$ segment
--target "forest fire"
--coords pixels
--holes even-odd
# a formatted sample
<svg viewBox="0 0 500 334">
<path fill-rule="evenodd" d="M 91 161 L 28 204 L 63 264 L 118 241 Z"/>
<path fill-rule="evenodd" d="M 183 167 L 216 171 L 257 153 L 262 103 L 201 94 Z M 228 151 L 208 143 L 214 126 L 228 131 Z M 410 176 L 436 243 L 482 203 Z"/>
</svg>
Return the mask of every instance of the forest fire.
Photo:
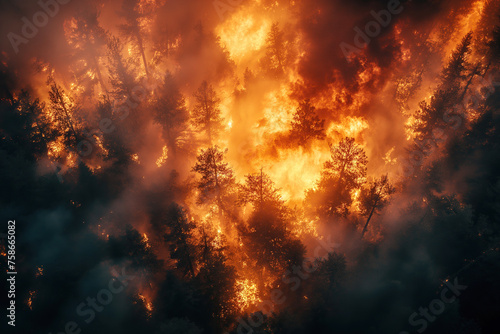
<svg viewBox="0 0 500 334">
<path fill-rule="evenodd" d="M 21 301 L 17 314 L 22 333 L 52 333 L 57 328 L 74 320 L 83 330 L 94 333 L 498 333 L 500 0 L 41 0 L 37 4 L 8 2 L 2 6 L 4 36 L 0 58 L 0 154 L 3 162 L 0 175 L 5 192 L 2 198 L 3 219 L 23 222 L 17 241 L 22 251 L 18 285 Z M 437 320 L 443 298 L 435 290 L 441 291 L 457 280 L 468 286 L 447 316 L 433 322 L 426 318 L 425 325 L 409 311 L 426 304 Z M 8 266 L 13 248 L 10 236 L 0 239 L 0 257 Z M 82 300 L 92 307 L 85 314 L 79 306 Z"/>
<path fill-rule="evenodd" d="M 247 311 L 250 306 L 255 306 L 259 304 L 262 300 L 258 296 L 258 289 L 257 284 L 252 282 L 247 279 L 240 281 L 236 281 L 236 287 L 238 291 L 237 296 L 237 302 L 239 303 L 241 311 Z"/>
<path fill-rule="evenodd" d="M 138 294 L 139 299 L 141 300 L 143 304 L 147 311 L 148 315 L 148 317 L 150 317 L 153 311 L 153 306 L 152 302 L 147 299 L 144 295 L 140 294 Z"/>
</svg>

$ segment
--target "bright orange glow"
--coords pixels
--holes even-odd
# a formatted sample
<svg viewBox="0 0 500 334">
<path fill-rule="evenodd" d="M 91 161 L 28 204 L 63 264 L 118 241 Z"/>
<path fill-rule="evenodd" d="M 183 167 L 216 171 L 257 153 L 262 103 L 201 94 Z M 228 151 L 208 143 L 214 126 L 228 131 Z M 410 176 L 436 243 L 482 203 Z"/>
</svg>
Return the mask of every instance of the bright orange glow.
<svg viewBox="0 0 500 334">
<path fill-rule="evenodd" d="M 139 164 L 140 164 L 140 161 L 139 156 L 136 152 L 135 154 L 131 155 L 131 159 Z"/>
<path fill-rule="evenodd" d="M 395 147 L 392 147 L 389 151 L 388 150 L 383 158 L 385 164 L 391 165 L 395 165 L 397 162 L 397 158 L 392 158 L 391 156 L 394 151 Z"/>
<path fill-rule="evenodd" d="M 257 17 L 248 12 L 248 8 L 242 6 L 240 10 L 233 15 L 227 20 L 216 28 L 217 35 L 221 37 L 221 42 L 228 50 L 232 58 L 238 62 L 248 57 L 253 53 L 260 50 L 264 47 L 267 34 L 272 23 L 267 19 L 263 17 Z"/>
<path fill-rule="evenodd" d="M 151 248 L 151 246 L 149 242 L 149 239 L 146 233 L 143 233 L 143 241 L 146 245 L 147 248 Z"/>
<path fill-rule="evenodd" d="M 238 293 L 237 294 L 237 301 L 242 312 L 246 310 L 250 307 L 256 305 L 262 301 L 259 297 L 258 293 L 259 293 L 258 289 L 257 284 L 247 279 L 242 280 L 237 280 L 236 285 Z"/>
<path fill-rule="evenodd" d="M 27 302 L 26 302 L 28 307 L 29 307 L 30 310 L 32 310 L 33 302 L 36 296 L 36 291 L 30 290 L 29 292 L 29 296 Z"/>
<path fill-rule="evenodd" d="M 156 163 L 157 167 L 161 167 L 167 160 L 168 156 L 168 148 L 165 144 L 162 149 L 162 154 L 156 161 Z"/>
<path fill-rule="evenodd" d="M 368 123 L 365 119 L 357 117 L 349 117 L 344 118 L 340 124 L 332 123 L 327 130 L 327 136 L 331 138 L 353 137 L 356 138 L 363 131 L 369 127 Z"/>
<path fill-rule="evenodd" d="M 231 297 L 232 306 L 243 314 L 254 309 L 279 277 L 274 268 L 264 267 L 249 255 L 251 226 L 249 217 L 257 212 L 257 205 L 239 202 L 246 175 L 262 170 L 272 181 L 277 191 L 277 210 L 286 217 L 285 235 L 307 243 L 343 220 L 364 221 L 363 206 L 365 202 L 364 182 L 382 174 L 390 175 L 404 160 L 404 151 L 419 134 L 415 128 L 424 122 L 418 115 L 419 103 L 433 100 L 441 69 L 465 35 L 478 28 L 487 0 L 472 0 L 464 6 L 468 11 L 429 25 L 428 37 L 419 37 L 420 31 L 408 31 L 404 18 L 395 22 L 368 48 L 361 50 L 354 63 L 341 62 L 342 69 L 330 68 L 334 59 L 323 60 L 317 49 L 334 42 L 304 27 L 312 21 L 314 28 L 326 10 L 314 8 L 307 17 L 300 17 L 300 4 L 295 1 L 243 1 L 219 20 L 200 20 L 199 26 L 189 21 L 189 32 L 182 31 L 185 18 L 179 14 L 179 22 L 166 22 L 152 14 L 170 1 L 164 0 L 142 0 L 133 2 L 137 16 L 133 34 L 123 33 L 123 16 L 114 23 L 99 18 L 106 37 L 98 56 L 86 49 L 87 40 L 78 34 L 82 28 L 77 16 L 64 19 L 65 54 L 83 55 L 68 67 L 37 60 L 37 73 L 32 77 L 34 94 L 40 101 L 40 118 L 29 122 L 33 128 L 44 124 L 46 128 L 32 141 L 41 148 L 41 159 L 62 164 L 69 177 L 64 180 L 70 190 L 83 163 L 99 181 L 123 167 L 134 190 L 123 194 L 126 201 L 136 194 L 144 194 L 145 202 L 156 195 L 163 206 L 175 202 L 185 210 L 190 222 L 189 231 L 196 249 L 189 276 L 194 276 L 203 268 L 202 248 L 218 250 L 235 269 L 236 297 Z M 346 137 L 352 137 L 368 157 L 367 170 L 359 173 L 352 189 L 345 191 L 347 213 L 339 219 L 333 209 L 327 219 L 316 212 L 310 214 L 305 195 L 321 191 L 326 162 L 333 158 L 331 149 Z M 162 244 L 163 235 L 157 235 L 156 227 L 167 228 L 156 221 L 162 210 L 140 210 L 145 216 L 130 215 L 130 224 L 140 232 L 139 244 L 169 264 L 170 245 Z M 198 183 L 215 184 L 224 175 L 219 171 L 204 178 L 191 170 L 199 153 L 214 144 L 224 152 L 224 162 L 233 173 L 226 192 L 218 182 L 213 192 L 205 191 Z M 193 120 L 196 99 L 193 94 L 204 80 L 214 87 L 217 102 L 213 133 L 207 134 L 211 120 L 198 129 Z M 130 208 L 143 204 L 131 201 L 119 206 L 119 214 L 101 217 L 101 224 L 88 224 L 99 238 L 106 240 L 118 230 L 114 221 Z M 155 277 L 134 291 L 150 317 L 153 312 L 153 290 L 159 278 Z M 301 107 L 310 104 L 319 121 L 299 126 Z M 342 174 L 356 170 L 363 158 L 352 158 L 350 167 L 334 170 L 329 174 L 339 185 Z M 134 106 L 126 119 L 114 106 L 118 96 Z M 78 156 L 77 146 L 86 139 L 92 141 L 93 153 L 87 157 Z M 384 55 L 395 53 L 394 70 L 380 59 L 375 59 L 376 49 L 384 50 Z M 88 130 L 99 128 L 101 120 L 113 119 L 114 131 L 97 130 L 96 134 L 88 135 Z M 119 37 L 120 45 L 114 54 L 107 43 L 110 36 Z M 382 239 L 382 233 L 374 228 L 366 238 L 372 243 Z M 55 106 L 51 83 L 61 88 L 59 106 Z M 72 209 L 82 210 L 86 207 L 82 200 L 68 199 Z M 479 112 L 468 111 L 463 120 L 474 122 L 481 116 Z M 284 42 L 271 44 L 277 28 L 282 29 Z M 271 45 L 283 45 L 283 60 L 276 55 L 269 56 L 276 47 Z M 31 290 L 27 303 L 30 309 L 37 292 Z M 41 265 L 34 273 L 35 277 L 44 276 L 44 269 Z M 471 80 L 469 89 L 479 91 L 477 82 Z M 413 76 L 418 78 L 415 90 L 411 92 Z M 145 99 L 131 96 L 143 90 Z M 342 191 L 332 188 L 338 193 L 317 196 L 334 197 Z M 168 79 L 171 75 L 174 88 L 171 93 Z M 6 249 L 1 244 L 0 255 L 6 256 Z M 456 29 L 449 28 L 448 20 L 453 20 Z M 208 192 L 206 202 L 198 199 Z M 473 49 L 470 58 L 479 58 Z M 110 52 L 119 59 L 110 60 Z M 13 92 L 16 100 L 20 94 Z"/>
<path fill-rule="evenodd" d="M 153 305 L 151 301 L 149 301 L 147 297 L 142 294 L 139 293 L 138 296 L 142 302 L 147 311 L 149 318 L 152 314 L 153 310 Z"/>
</svg>

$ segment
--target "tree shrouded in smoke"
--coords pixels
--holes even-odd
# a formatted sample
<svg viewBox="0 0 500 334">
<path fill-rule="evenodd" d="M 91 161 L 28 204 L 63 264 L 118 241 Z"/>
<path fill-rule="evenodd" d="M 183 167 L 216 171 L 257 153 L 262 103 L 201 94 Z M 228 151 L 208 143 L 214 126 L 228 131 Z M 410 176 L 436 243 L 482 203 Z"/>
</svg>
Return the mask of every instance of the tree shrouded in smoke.
<svg viewBox="0 0 500 334">
<path fill-rule="evenodd" d="M 356 144 L 354 138 L 346 137 L 340 141 L 337 145 L 331 146 L 330 151 L 331 155 L 331 159 L 325 162 L 320 180 L 318 181 L 317 190 L 313 190 L 308 193 L 309 200 L 316 203 L 319 213 L 328 216 L 335 214 L 346 216 L 349 212 L 352 201 L 351 193 L 360 188 L 365 181 L 366 173 L 367 158 L 363 148 Z"/>
<path fill-rule="evenodd" d="M 239 186 L 239 203 L 244 204 L 251 203 L 255 210 L 260 210 L 266 205 L 272 205 L 278 207 L 284 204 L 278 189 L 276 189 L 272 180 L 261 170 L 261 172 L 247 175 L 246 178 L 245 183 Z"/>
<path fill-rule="evenodd" d="M 163 86 L 160 87 L 158 96 L 156 101 L 155 120 L 158 123 L 162 126 L 164 138 L 167 144 L 168 149 L 175 155 L 179 146 L 179 142 L 186 130 L 188 118 L 189 115 L 185 103 L 185 99 L 177 86 L 172 74 L 168 73 L 165 77 Z"/>
<path fill-rule="evenodd" d="M 196 247 L 192 240 L 192 231 L 196 226 L 194 222 L 190 222 L 182 208 L 175 204 L 172 204 L 167 212 L 166 222 L 164 222 L 167 230 L 165 237 L 166 242 L 170 244 L 170 254 L 171 258 L 177 261 L 176 267 L 182 270 L 185 275 L 190 274 L 193 278 L 195 275 L 195 269 Z"/>
<path fill-rule="evenodd" d="M 227 197 L 230 193 L 235 184 L 233 173 L 227 162 L 224 162 L 224 152 L 217 146 L 213 146 L 203 150 L 203 148 L 197 158 L 197 163 L 193 166 L 192 170 L 200 174 L 202 178 L 197 182 L 197 187 L 199 191 L 198 200 L 199 203 L 213 203 L 217 205 L 220 213 L 224 209 L 225 205 L 224 204 Z"/>
<path fill-rule="evenodd" d="M 219 108 L 220 100 L 212 85 L 210 85 L 204 80 L 194 95 L 196 102 L 192 112 L 193 122 L 198 129 L 205 131 L 209 143 L 212 144 L 213 139 L 221 129 L 221 112 Z"/>
<path fill-rule="evenodd" d="M 60 132 L 63 136 L 66 144 L 75 147 L 78 142 L 83 138 L 83 135 L 79 133 L 79 130 L 76 118 L 78 111 L 77 105 L 71 97 L 67 95 L 63 88 L 55 82 L 54 78 L 49 78 L 48 83 L 51 89 L 49 93 L 50 99 L 50 107 L 59 125 L 58 127 Z"/>
<path fill-rule="evenodd" d="M 310 139 L 320 139 L 320 140 L 325 138 L 324 129 L 324 120 L 321 120 L 316 114 L 314 105 L 313 107 L 308 99 L 305 101 L 301 102 L 295 113 L 291 124 L 292 126 L 290 133 L 291 138 L 298 141 L 299 144 L 302 145 L 306 144 Z"/>
<path fill-rule="evenodd" d="M 76 76 L 81 78 L 80 81 L 90 80 L 90 87 L 92 90 L 95 80 L 99 84 L 102 90 L 107 94 L 107 90 L 102 69 L 101 60 L 104 54 L 103 50 L 106 46 L 108 37 L 108 33 L 101 27 L 98 21 L 100 12 L 95 8 L 90 8 L 80 13 L 70 25 L 71 30 L 68 36 L 68 43 L 73 47 L 74 51 L 73 55 L 75 63 L 81 67 L 76 70 Z M 96 77 L 97 80 L 92 79 Z"/>
<path fill-rule="evenodd" d="M 362 236 L 366 232 L 369 223 L 374 213 L 379 212 L 387 203 L 390 195 L 391 195 L 395 192 L 395 188 L 391 185 L 386 174 L 378 179 L 371 182 L 361 190 L 360 198 L 361 208 L 361 215 L 367 217 L 367 219 L 362 231 Z"/>
</svg>

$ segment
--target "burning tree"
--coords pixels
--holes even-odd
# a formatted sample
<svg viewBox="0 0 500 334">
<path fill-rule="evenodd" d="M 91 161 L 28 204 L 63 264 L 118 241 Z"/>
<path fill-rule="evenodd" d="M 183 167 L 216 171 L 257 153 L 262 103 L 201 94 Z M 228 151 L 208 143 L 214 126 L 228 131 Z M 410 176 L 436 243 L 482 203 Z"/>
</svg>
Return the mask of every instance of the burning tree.
<svg viewBox="0 0 500 334">
<path fill-rule="evenodd" d="M 387 205 L 390 196 L 395 192 L 395 188 L 391 185 L 386 174 L 378 179 L 375 180 L 362 188 L 360 196 L 361 210 L 361 215 L 367 217 L 366 222 L 362 231 L 362 237 L 366 231 L 373 214 L 378 212 Z"/>
<path fill-rule="evenodd" d="M 341 140 L 339 144 L 330 148 L 331 158 L 324 165 L 321 178 L 318 183 L 317 190 L 310 190 L 306 199 L 318 205 L 319 212 L 322 215 L 330 216 L 334 214 L 339 214 L 344 217 L 348 215 L 350 207 L 352 203 L 352 192 L 360 188 L 365 181 L 366 173 L 366 166 L 368 162 L 366 155 L 362 147 L 355 143 L 354 138 L 347 137 Z"/>
<path fill-rule="evenodd" d="M 291 124 L 290 136 L 293 140 L 297 140 L 299 145 L 305 145 L 309 140 L 313 139 L 317 139 L 321 140 L 325 138 L 324 129 L 324 120 L 320 119 L 317 115 L 315 111 L 315 107 L 311 104 L 309 100 L 304 100 L 306 101 L 301 102 L 294 115 Z"/>
<path fill-rule="evenodd" d="M 151 15 L 151 7 L 138 0 L 124 0 L 122 6 L 121 14 L 125 20 L 125 23 L 120 26 L 123 34 L 126 38 L 136 44 L 138 52 L 141 57 L 147 78 L 150 79 L 150 75 L 145 52 L 145 46 L 143 26 L 141 21 Z"/>
<path fill-rule="evenodd" d="M 125 59 L 122 55 L 122 45 L 119 39 L 115 37 L 111 37 L 108 42 L 108 59 L 109 65 L 108 69 L 110 77 L 110 81 L 113 88 L 113 94 L 116 99 L 121 100 L 124 98 L 133 96 L 133 89 L 137 84 L 133 72 L 130 59 Z"/>
<path fill-rule="evenodd" d="M 81 66 L 76 71 L 76 78 L 90 79 L 91 84 L 93 87 L 94 76 L 97 76 L 97 80 L 100 85 L 103 92 L 108 93 L 103 77 L 100 64 L 102 60 L 103 51 L 107 44 L 109 36 L 107 31 L 101 27 L 98 20 L 100 13 L 96 8 L 91 8 L 83 11 L 73 19 L 69 26 L 69 30 L 67 36 L 68 42 L 74 51 L 73 56 L 76 63 Z"/>
<path fill-rule="evenodd" d="M 163 85 L 159 88 L 157 97 L 154 104 L 155 108 L 154 112 L 155 121 L 162 126 L 163 131 L 163 135 L 169 151 L 175 155 L 177 151 L 179 138 L 181 137 L 186 128 L 189 115 L 185 105 L 185 100 L 178 87 L 171 73 L 167 73 L 165 77 Z"/>
<path fill-rule="evenodd" d="M 263 206 L 254 212 L 248 220 L 246 227 L 242 229 L 241 233 L 245 242 L 245 247 L 250 257 L 256 261 L 256 268 L 262 275 L 265 269 L 270 270 L 271 273 L 275 275 L 282 273 L 291 266 L 301 264 L 305 253 L 305 247 L 299 240 L 293 237 L 288 227 L 290 216 L 284 207 L 268 203 Z"/>
<path fill-rule="evenodd" d="M 193 239 L 192 233 L 195 228 L 195 223 L 189 221 L 184 210 L 180 206 L 173 202 L 168 209 L 164 221 L 167 231 L 165 235 L 165 241 L 169 244 L 170 256 L 172 259 L 176 260 L 176 267 L 182 271 L 184 276 L 190 274 L 191 278 L 195 277 L 195 268 L 196 248 L 197 248 Z"/>
<path fill-rule="evenodd" d="M 33 219 L 33 224 L 23 224 L 27 242 L 37 246 L 23 258 L 36 275 L 19 275 L 21 291 L 29 292 L 30 321 L 18 322 L 22 333 L 49 332 L 61 321 L 65 306 L 85 300 L 87 289 L 116 286 L 128 276 L 143 275 L 106 307 L 111 317 L 97 317 L 89 331 L 103 333 L 242 333 L 371 332 L 389 332 L 407 321 L 407 314 L 394 319 L 392 295 L 403 307 L 400 286 L 417 283 L 423 299 L 435 293 L 437 275 L 456 272 L 470 258 L 477 269 L 488 248 L 494 254 L 477 273 L 461 271 L 473 290 L 463 295 L 465 316 L 471 316 L 484 333 L 496 333 L 498 308 L 487 303 L 477 311 L 475 296 L 500 296 L 494 285 L 499 279 L 497 262 L 499 170 L 499 90 L 484 75 L 490 66 L 498 71 L 500 33 L 492 14 L 500 1 L 450 1 L 421 29 L 412 28 L 423 9 L 416 0 L 407 4 L 413 8 L 349 60 L 338 59 L 338 29 L 327 29 L 343 7 L 322 3 L 264 1 L 260 7 L 246 0 L 217 24 L 206 7 L 212 4 L 199 1 L 198 15 L 182 2 L 160 0 L 82 1 L 67 8 L 48 0 L 38 2 L 48 17 L 59 11 L 57 22 L 64 22 L 66 44 L 56 40 L 58 23 L 42 29 L 43 12 L 29 14 L 21 26 L 11 26 L 8 38 L 15 50 L 22 44 L 23 53 L 11 55 L 7 49 L 0 53 L 0 160 L 0 182 L 5 190 L 0 201 L 8 216 Z M 362 144 L 355 141 L 361 134 L 373 143 L 373 169 L 394 172 L 405 148 L 405 123 L 421 146 L 436 143 L 435 129 L 457 128 L 464 115 L 470 121 L 442 147 L 426 166 L 426 172 L 406 180 L 402 196 L 416 202 L 397 201 L 399 210 L 411 205 L 397 230 L 387 234 L 389 243 L 402 252 L 373 253 L 380 243 L 360 241 L 396 191 L 386 175 L 367 182 L 367 157 Z M 65 146 L 77 146 L 85 140 L 99 153 L 75 164 L 75 154 L 65 152 Z M 478 92 L 482 105 L 456 109 L 471 91 Z M 326 123 L 340 138 L 330 148 L 323 144 Z M 427 96 L 411 119 L 405 119 L 419 96 Z M 39 50 L 49 33 L 58 49 Z M 367 321 L 355 322 L 361 303 L 366 303 Z M 118 278 L 106 272 L 119 264 L 127 265 Z M 415 246 L 433 260 L 429 267 L 426 256 L 414 262 Z M 331 231 L 345 255 L 332 252 Z M 272 169 L 246 174 L 257 165 L 272 165 Z M 48 89 L 36 86 L 50 72 Z M 214 144 L 220 141 L 228 144 L 231 156 Z M 0 257 L 8 256 L 7 244 L 1 239 Z M 345 25 L 355 16 L 348 12 L 338 23 Z M 445 328 L 449 321 L 443 318 L 432 330 Z M 305 243 L 314 259 L 304 262 Z M 30 73 L 30 62 L 36 58 L 38 72 Z M 361 131 L 376 124 L 386 131 Z M 359 234 L 354 224 L 342 225 L 363 219 Z M 436 88 L 426 90 L 431 79 L 437 79 Z M 280 306 L 270 311 L 269 297 Z M 266 24 L 278 16 L 284 24 Z M 103 288 L 95 301 L 107 299 Z M 379 8 L 377 21 L 388 19 Z M 454 313 L 449 322 L 464 320 Z M 342 110 L 343 118 L 332 114 L 332 110 Z M 300 38 L 294 41 L 293 31 L 300 31 Z M 413 289 L 405 290 L 412 303 Z M 194 95 L 183 97 L 184 87 Z M 153 69 L 166 74 L 158 78 Z M 359 291 L 358 286 L 376 287 Z M 290 109 L 294 118 L 287 124 Z M 358 34 L 355 45 L 365 37 Z M 352 278 L 355 284 L 341 284 Z M 262 324 L 253 325 L 260 315 Z M 409 261 L 419 267 L 404 266 Z M 477 30 L 480 15 L 482 30 Z"/>
<path fill-rule="evenodd" d="M 50 86 L 49 96 L 50 100 L 50 108 L 54 116 L 58 123 L 58 129 L 64 138 L 65 145 L 76 147 L 77 144 L 83 137 L 79 130 L 76 118 L 78 111 L 78 107 L 72 98 L 66 94 L 65 90 L 59 85 L 55 81 L 51 76 L 46 83 Z"/>
<path fill-rule="evenodd" d="M 212 144 L 213 136 L 217 134 L 222 127 L 221 122 L 222 122 L 221 113 L 219 107 L 220 101 L 212 85 L 209 84 L 204 80 L 194 95 L 196 102 L 192 112 L 192 120 L 196 128 L 202 131 L 205 131 L 207 135 L 209 143 Z"/>
<path fill-rule="evenodd" d="M 278 189 L 276 189 L 274 184 L 267 174 L 263 174 L 262 169 L 260 173 L 246 175 L 245 183 L 238 186 L 238 202 L 243 205 L 250 203 L 252 204 L 255 210 L 260 210 L 266 205 L 271 205 L 275 207 L 280 207 L 284 204 Z"/>
<path fill-rule="evenodd" d="M 366 166 L 368 162 L 366 155 L 362 147 L 355 143 L 355 139 L 351 137 L 346 137 L 339 142 L 339 144 L 330 148 L 331 156 L 331 160 L 325 162 L 324 169 L 325 174 L 329 177 L 336 177 L 347 187 L 351 189 L 359 188 L 362 183 L 364 183 L 366 175 Z"/>
<path fill-rule="evenodd" d="M 472 33 L 468 33 L 453 52 L 448 62 L 441 72 L 441 81 L 429 102 L 425 101 L 421 102 L 414 116 L 416 120 L 411 127 L 416 136 L 416 142 L 413 148 L 423 151 L 427 156 L 441 142 L 446 139 L 445 132 L 452 134 L 452 131 L 445 131 L 442 129 L 458 129 L 462 122 L 462 118 L 465 111 L 463 106 L 464 98 L 474 78 L 487 69 L 482 69 L 481 63 L 471 63 L 471 53 Z"/>
<path fill-rule="evenodd" d="M 18 132 L 13 140 L 19 143 L 27 140 L 26 145 L 31 147 L 31 151 L 36 155 L 41 155 L 47 152 L 49 147 L 49 144 L 57 139 L 58 132 L 52 125 L 49 118 L 44 110 L 44 104 L 37 98 L 33 98 L 28 92 L 23 90 L 17 98 L 15 99 L 14 104 L 18 112 L 15 118 L 10 120 L 21 124 L 23 130 L 28 132 L 27 137 Z"/>
<path fill-rule="evenodd" d="M 283 74 L 285 69 L 288 64 L 291 57 L 291 51 L 290 44 L 286 37 L 284 32 L 279 28 L 279 24 L 276 22 L 273 23 L 269 32 L 267 36 L 266 41 L 267 46 L 266 53 L 262 61 L 263 66 L 271 73 L 275 75 L 279 75 Z"/>
<path fill-rule="evenodd" d="M 199 191 L 198 199 L 198 203 L 213 203 L 217 204 L 220 215 L 225 209 L 225 203 L 228 197 L 231 193 L 235 184 L 235 181 L 232 170 L 226 162 L 224 162 L 224 152 L 217 146 L 213 146 L 204 150 L 202 149 L 200 154 L 198 155 L 196 164 L 191 170 L 200 174 L 201 174 L 201 179 L 197 182 L 197 187 Z"/>
<path fill-rule="evenodd" d="M 247 175 L 244 184 L 239 186 L 239 196 L 238 200 L 240 204 L 252 203 L 254 210 L 245 226 L 240 227 L 240 232 L 245 242 L 245 246 L 252 259 L 256 259 L 256 265 L 262 270 L 266 268 L 275 274 L 282 272 L 287 268 L 301 262 L 305 253 L 305 249 L 301 242 L 293 237 L 288 226 L 291 219 L 291 212 L 286 206 L 274 184 L 270 178 L 262 172 L 259 173 Z"/>
</svg>

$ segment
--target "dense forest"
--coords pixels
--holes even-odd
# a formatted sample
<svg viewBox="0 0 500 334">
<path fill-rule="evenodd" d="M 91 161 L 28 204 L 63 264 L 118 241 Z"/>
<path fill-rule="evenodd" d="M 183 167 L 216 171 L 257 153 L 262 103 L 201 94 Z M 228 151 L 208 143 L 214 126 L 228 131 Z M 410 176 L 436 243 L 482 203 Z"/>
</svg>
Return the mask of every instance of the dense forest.
<svg viewBox="0 0 500 334">
<path fill-rule="evenodd" d="M 500 146 L 500 0 L 354 0 L 225 0 L 215 1 L 141 0 L 27 1 L 7 0 L 0 2 L 2 25 L 0 64 L 0 210 L 1 219 L 0 260 L 4 271 L 8 262 L 7 221 L 16 221 L 16 327 L 9 326 L 4 316 L 2 333 L 142 333 L 195 334 L 416 333 L 495 334 L 500 332 Z M 8 305 L 7 293 L 1 293 L 2 305 Z M 7 292 L 10 283 L 3 278 L 2 285 Z"/>
</svg>

